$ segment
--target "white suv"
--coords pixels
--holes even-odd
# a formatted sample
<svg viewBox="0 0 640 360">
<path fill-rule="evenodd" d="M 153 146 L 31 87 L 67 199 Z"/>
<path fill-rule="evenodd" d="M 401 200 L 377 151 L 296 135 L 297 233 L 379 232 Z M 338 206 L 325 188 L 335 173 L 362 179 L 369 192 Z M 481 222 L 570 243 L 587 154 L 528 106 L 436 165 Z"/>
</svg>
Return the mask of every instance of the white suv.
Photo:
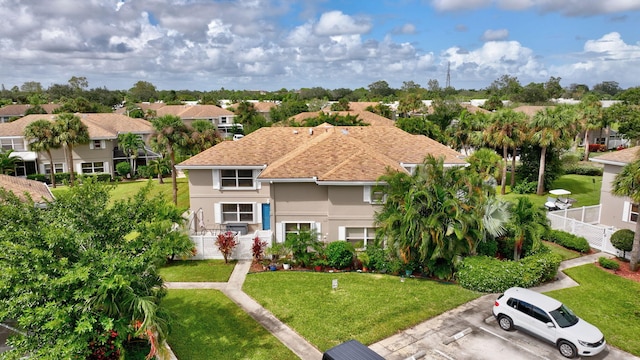
<svg viewBox="0 0 640 360">
<path fill-rule="evenodd" d="M 588 356 L 596 355 L 606 348 L 606 342 L 603 335 L 599 329 L 578 317 L 560 302 L 547 296 L 528 289 L 515 287 L 509 289 L 497 298 L 492 311 L 497 320 L 499 325 L 503 330 L 510 331 L 515 328 L 525 331 L 556 345 L 561 354 L 569 359 L 577 355 Z"/>
</svg>

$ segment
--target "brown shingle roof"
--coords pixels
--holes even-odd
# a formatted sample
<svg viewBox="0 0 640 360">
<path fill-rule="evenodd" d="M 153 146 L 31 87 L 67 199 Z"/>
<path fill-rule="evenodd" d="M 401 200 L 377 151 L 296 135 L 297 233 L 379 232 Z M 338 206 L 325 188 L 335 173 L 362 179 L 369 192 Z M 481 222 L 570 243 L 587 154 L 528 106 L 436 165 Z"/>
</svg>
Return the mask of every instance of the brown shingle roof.
<svg viewBox="0 0 640 360">
<path fill-rule="evenodd" d="M 123 133 L 130 132 L 143 134 L 152 132 L 152 127 L 150 122 L 142 119 L 136 119 L 128 117 L 124 115 L 112 113 L 93 113 L 89 114 L 77 114 L 81 119 L 84 124 L 88 127 L 90 138 L 94 139 L 117 138 L 118 133 Z M 0 136 L 23 136 L 24 129 L 31 123 L 41 119 L 53 121 L 57 115 L 39 114 L 32 114 L 21 118 L 13 122 L 0 124 Z"/>
<path fill-rule="evenodd" d="M 218 166 L 267 166 L 259 177 L 265 179 L 305 179 L 316 178 L 320 181 L 375 181 L 389 168 L 401 170 L 401 164 L 420 164 L 428 154 L 438 157 L 443 156 L 446 164 L 466 165 L 459 153 L 425 136 L 409 134 L 395 127 L 376 127 L 372 126 L 354 127 L 335 127 L 322 125 L 314 128 L 296 127 L 280 127 L 262 128 L 246 136 L 241 141 L 230 141 L 221 143 L 181 163 L 181 168 L 192 168 Z"/>
<path fill-rule="evenodd" d="M 0 108 L 0 116 L 23 116 L 26 112 L 32 105 L 28 104 L 10 104 Z M 42 104 L 41 106 L 49 115 L 56 109 L 61 106 L 58 104 Z"/>
<path fill-rule="evenodd" d="M 41 182 L 5 175 L 0 175 L 0 186 L 6 190 L 12 192 L 22 200 L 26 201 L 25 193 L 28 193 L 33 201 L 37 203 L 55 200 L 47 185 Z"/>
<path fill-rule="evenodd" d="M 623 166 L 636 160 L 640 159 L 640 146 L 637 146 L 629 148 L 623 150 L 615 151 L 595 157 L 594 157 L 589 160 L 600 163 L 616 165 Z"/>
<path fill-rule="evenodd" d="M 182 119 L 204 119 L 222 116 L 231 116 L 235 114 L 230 111 L 214 105 L 166 105 L 157 109 L 156 113 L 158 117 L 166 115 L 174 115 L 179 117 Z"/>
<path fill-rule="evenodd" d="M 542 111 L 550 106 L 543 106 L 523 105 L 525 106 L 520 106 L 513 109 L 514 111 L 523 113 L 530 117 L 533 117 L 537 112 Z"/>
<path fill-rule="evenodd" d="M 253 103 L 254 107 L 255 108 L 257 112 L 269 112 L 271 108 L 276 108 L 278 105 L 276 103 L 272 102 L 256 102 L 258 103 Z"/>
</svg>

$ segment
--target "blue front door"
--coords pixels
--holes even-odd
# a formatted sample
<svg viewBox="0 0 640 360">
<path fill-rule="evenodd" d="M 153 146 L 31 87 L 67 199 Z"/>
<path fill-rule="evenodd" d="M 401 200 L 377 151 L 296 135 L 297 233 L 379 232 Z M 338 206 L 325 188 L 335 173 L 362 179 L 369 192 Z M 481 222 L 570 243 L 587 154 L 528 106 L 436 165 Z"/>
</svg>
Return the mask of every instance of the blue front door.
<svg viewBox="0 0 640 360">
<path fill-rule="evenodd" d="M 265 205 L 263 202 L 262 207 L 262 222 L 263 230 L 270 230 L 270 204 L 266 203 Z"/>
</svg>

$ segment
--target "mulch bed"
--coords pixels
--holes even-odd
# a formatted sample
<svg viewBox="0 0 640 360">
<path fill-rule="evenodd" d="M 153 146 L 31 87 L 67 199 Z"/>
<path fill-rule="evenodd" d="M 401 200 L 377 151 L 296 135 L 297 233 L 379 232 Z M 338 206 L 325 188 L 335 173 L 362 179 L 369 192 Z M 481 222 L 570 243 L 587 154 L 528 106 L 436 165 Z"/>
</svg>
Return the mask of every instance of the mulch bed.
<svg viewBox="0 0 640 360">
<path fill-rule="evenodd" d="M 611 259 L 619 263 L 620 267 L 617 271 L 602 268 L 596 260 L 595 265 L 600 267 L 604 270 L 610 273 L 632 280 L 640 283 L 640 270 L 634 272 L 630 270 L 629 263 L 628 261 L 617 258 Z"/>
</svg>

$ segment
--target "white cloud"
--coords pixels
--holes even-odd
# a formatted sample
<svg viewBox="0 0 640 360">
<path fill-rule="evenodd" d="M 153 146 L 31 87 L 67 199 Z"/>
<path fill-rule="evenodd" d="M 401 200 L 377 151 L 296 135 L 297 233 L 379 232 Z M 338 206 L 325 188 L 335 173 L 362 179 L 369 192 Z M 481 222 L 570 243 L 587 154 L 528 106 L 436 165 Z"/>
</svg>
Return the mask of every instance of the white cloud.
<svg viewBox="0 0 640 360">
<path fill-rule="evenodd" d="M 483 33 L 482 38 L 481 36 L 482 41 L 494 41 L 507 39 L 509 35 L 509 31 L 506 29 L 502 29 L 494 30 L 488 29 Z"/>
<path fill-rule="evenodd" d="M 432 0 L 432 6 L 439 11 L 452 11 L 471 10 L 483 7 L 489 6 L 492 2 L 492 0 Z"/>
<path fill-rule="evenodd" d="M 364 18 L 355 18 L 351 16 L 343 14 L 341 11 L 333 11 L 322 14 L 318 22 L 315 27 L 315 32 L 319 35 L 329 36 L 338 35 L 344 35 L 363 34 L 368 32 L 372 26 L 369 20 Z"/>
<path fill-rule="evenodd" d="M 640 2 L 636 0 L 432 0 L 431 3 L 434 8 L 439 11 L 466 11 L 493 6 L 509 10 L 524 10 L 535 8 L 542 12 L 559 12 L 568 16 L 588 16 L 600 14 L 607 14 L 628 11 L 633 11 L 640 10 Z"/>
</svg>

